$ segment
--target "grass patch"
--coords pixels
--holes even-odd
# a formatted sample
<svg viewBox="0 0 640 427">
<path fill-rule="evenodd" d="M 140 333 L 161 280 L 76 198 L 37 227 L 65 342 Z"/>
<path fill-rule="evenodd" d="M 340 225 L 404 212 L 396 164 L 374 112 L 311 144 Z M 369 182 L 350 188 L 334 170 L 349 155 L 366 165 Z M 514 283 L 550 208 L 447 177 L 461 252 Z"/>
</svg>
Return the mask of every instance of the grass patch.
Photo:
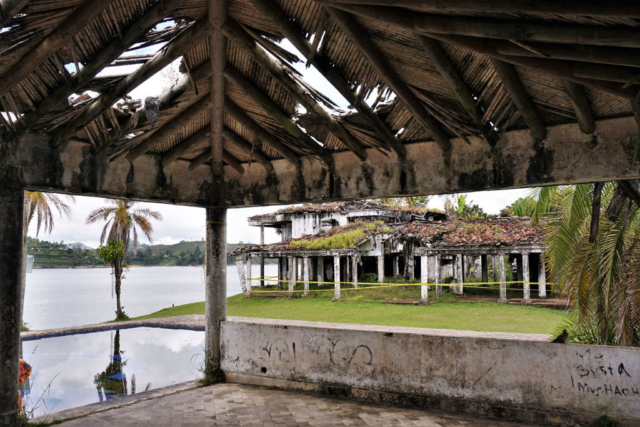
<svg viewBox="0 0 640 427">
<path fill-rule="evenodd" d="M 381 293 L 382 289 L 377 289 L 369 291 L 344 292 L 344 300 L 337 302 L 331 302 L 332 293 L 328 292 L 322 294 L 311 292 L 310 298 L 291 298 L 273 299 L 256 297 L 244 299 L 239 295 L 228 298 L 227 314 L 231 316 L 314 321 L 391 326 L 396 326 L 498 332 L 552 334 L 557 327 L 567 319 L 567 314 L 561 311 L 537 307 L 481 302 L 456 303 L 445 301 L 452 298 L 444 293 L 444 298 L 437 303 L 426 306 L 419 306 L 387 304 L 372 297 L 371 292 L 379 292 L 378 298 L 389 299 L 390 293 Z M 146 319 L 205 313 L 204 301 L 165 309 L 155 313 L 134 319 Z M 419 292 L 419 287 L 393 288 L 397 299 L 405 299 L 403 292 Z M 429 298 L 435 298 L 433 286 Z"/>
</svg>

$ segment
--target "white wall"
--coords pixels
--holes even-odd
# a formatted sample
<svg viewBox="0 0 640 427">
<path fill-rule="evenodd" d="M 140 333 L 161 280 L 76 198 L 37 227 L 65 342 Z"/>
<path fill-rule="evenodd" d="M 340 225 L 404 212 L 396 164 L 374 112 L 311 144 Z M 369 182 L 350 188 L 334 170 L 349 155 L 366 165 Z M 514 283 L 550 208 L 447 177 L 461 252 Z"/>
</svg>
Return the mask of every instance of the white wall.
<svg viewBox="0 0 640 427">
<path fill-rule="evenodd" d="M 233 378 L 248 378 L 270 386 L 275 380 L 287 382 L 337 385 L 355 389 L 434 397 L 455 403 L 459 411 L 487 413 L 480 409 L 484 403 L 494 413 L 499 409 L 511 417 L 563 424 L 569 420 L 590 422 L 605 413 L 622 421 L 624 425 L 640 425 L 640 349 L 568 344 L 550 344 L 546 336 L 522 334 L 508 334 L 335 324 L 263 319 L 231 318 L 223 324 L 222 333 L 224 355 L 222 369 Z"/>
</svg>

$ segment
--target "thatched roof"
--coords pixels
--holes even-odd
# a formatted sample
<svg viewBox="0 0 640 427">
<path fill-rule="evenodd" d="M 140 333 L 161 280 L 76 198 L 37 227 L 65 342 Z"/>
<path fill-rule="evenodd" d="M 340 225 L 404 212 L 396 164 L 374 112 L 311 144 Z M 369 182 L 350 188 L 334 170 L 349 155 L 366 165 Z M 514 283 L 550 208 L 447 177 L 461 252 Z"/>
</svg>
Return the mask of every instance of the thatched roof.
<svg viewBox="0 0 640 427">
<path fill-rule="evenodd" d="M 403 153 L 403 144 L 434 139 L 446 152 L 449 138 L 482 135 L 490 145 L 505 131 L 529 128 L 537 138 L 544 137 L 546 126 L 577 121 L 585 133 L 593 132 L 594 119 L 632 115 L 631 101 L 639 86 L 623 89 L 623 84 L 640 71 L 640 9 L 636 1 L 526 2 L 417 0 L 390 2 L 398 7 L 384 7 L 388 2 L 373 0 L 229 0 L 227 5 L 217 0 L 3 0 L 0 16 L 0 126 L 5 140 L 29 131 L 51 135 L 58 146 L 73 138 L 113 157 L 126 155 L 132 160 L 144 154 L 163 155 L 164 164 L 181 159 L 193 162 L 193 168 L 208 161 L 211 141 L 223 138 L 224 162 L 241 171 L 244 163 L 258 162 L 268 169 L 271 159 L 286 158 L 293 162 L 306 155 L 331 163 L 330 152 L 350 150 L 366 158 L 366 148 Z M 135 111 L 116 102 L 173 60 L 183 56 L 183 79 L 158 99 L 159 117 L 152 127 L 153 101 Z M 291 68 L 298 58 L 279 43 L 286 36 L 345 95 L 358 111 L 340 112 Z M 142 64 L 139 71 L 118 77 L 97 76 L 107 65 Z M 137 48 L 167 43 L 156 56 L 128 58 Z M 91 88 L 99 97 L 72 104 L 67 98 Z M 227 102 L 209 94 L 211 80 L 224 89 Z M 227 68 L 212 70 L 210 51 L 220 48 L 227 53 L 212 61 Z M 223 119 L 225 129 L 210 130 L 211 112 Z M 371 109 L 361 100 L 380 94 Z M 308 113 L 298 118 L 296 111 L 302 101 Z M 207 10 L 218 7 L 214 13 L 210 27 Z M 214 41 L 227 38 L 226 47 Z"/>
</svg>

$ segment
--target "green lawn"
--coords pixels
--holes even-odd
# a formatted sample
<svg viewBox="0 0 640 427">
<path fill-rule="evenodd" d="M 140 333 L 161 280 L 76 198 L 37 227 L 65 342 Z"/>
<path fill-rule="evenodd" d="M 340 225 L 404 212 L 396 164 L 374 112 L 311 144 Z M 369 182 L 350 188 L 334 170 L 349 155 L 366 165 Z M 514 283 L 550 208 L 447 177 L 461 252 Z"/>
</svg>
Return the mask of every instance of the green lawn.
<svg viewBox="0 0 640 427">
<path fill-rule="evenodd" d="M 533 307 L 527 307 L 485 302 L 440 302 L 426 306 L 398 305 L 375 301 L 367 301 L 347 300 L 343 302 L 333 302 L 328 298 L 302 298 L 280 299 L 256 298 L 242 299 L 241 294 L 228 298 L 228 315 L 235 316 L 316 321 L 379 325 L 483 331 L 552 334 L 558 325 L 568 318 L 562 311 Z M 136 319 L 158 318 L 192 314 L 204 314 L 204 301 L 165 309 Z"/>
</svg>

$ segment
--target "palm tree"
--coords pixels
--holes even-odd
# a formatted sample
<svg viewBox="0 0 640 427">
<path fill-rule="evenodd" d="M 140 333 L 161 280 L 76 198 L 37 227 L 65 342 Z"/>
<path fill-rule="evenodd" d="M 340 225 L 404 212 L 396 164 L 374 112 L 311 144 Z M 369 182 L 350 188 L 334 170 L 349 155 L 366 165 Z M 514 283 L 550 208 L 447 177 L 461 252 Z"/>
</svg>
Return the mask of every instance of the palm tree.
<svg viewBox="0 0 640 427">
<path fill-rule="evenodd" d="M 115 278 L 115 291 L 117 302 L 116 320 L 126 319 L 121 304 L 121 284 L 123 269 L 123 258 L 131 246 L 135 255 L 139 244 L 138 235 L 138 228 L 151 243 L 153 230 L 150 219 L 161 220 L 161 213 L 145 208 L 134 208 L 137 202 L 120 199 L 116 200 L 108 200 L 109 205 L 101 207 L 90 213 L 86 221 L 88 225 L 102 220 L 106 222 L 101 235 L 100 244 L 115 242 L 120 243 L 124 249 L 122 257 L 110 259 Z"/>
<path fill-rule="evenodd" d="M 547 248 L 546 256 L 548 269 L 559 295 L 568 298 L 573 304 L 575 322 L 573 335 L 581 335 L 593 343 L 600 344 L 640 346 L 640 210 L 625 194 L 624 183 L 598 183 L 561 187 L 548 187 L 538 192 L 538 209 L 547 220 L 544 225 Z"/>
</svg>

